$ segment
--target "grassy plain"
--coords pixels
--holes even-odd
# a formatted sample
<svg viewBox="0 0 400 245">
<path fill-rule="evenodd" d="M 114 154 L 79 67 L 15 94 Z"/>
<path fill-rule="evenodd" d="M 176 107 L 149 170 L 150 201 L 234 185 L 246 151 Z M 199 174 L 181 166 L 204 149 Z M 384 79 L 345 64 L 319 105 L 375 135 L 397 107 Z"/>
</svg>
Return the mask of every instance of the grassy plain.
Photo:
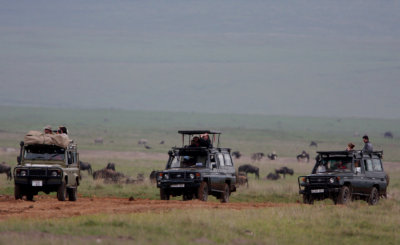
<svg viewBox="0 0 400 245">
<path fill-rule="evenodd" d="M 178 129 L 209 128 L 222 131 L 221 145 L 243 152 L 244 157 L 234 162 L 236 166 L 250 162 L 250 154 L 254 152 L 277 152 L 280 158 L 276 161 L 263 160 L 254 164 L 260 167 L 261 180 L 257 180 L 251 175 L 249 188 L 241 187 L 231 197 L 231 202 L 263 202 L 286 203 L 280 207 L 238 210 L 216 210 L 212 209 L 176 210 L 118 215 L 100 214 L 48 220 L 31 219 L 23 220 L 14 219 L 0 222 L 0 244 L 69 244 L 74 243 L 101 244 L 122 243 L 155 244 L 212 244 L 216 243 L 227 244 L 339 244 L 398 244 L 400 240 L 397 231 L 400 227 L 400 165 L 394 162 L 400 162 L 400 120 L 345 118 L 315 118 L 276 116 L 146 112 L 111 110 L 58 109 L 40 108 L 0 107 L 0 160 L 15 165 L 19 142 L 28 130 L 39 130 L 46 124 L 68 126 L 71 136 L 78 144 L 80 151 L 80 159 L 91 163 L 94 170 L 102 168 L 109 162 L 115 162 L 119 171 L 135 178 L 140 173 L 147 175 L 154 169 L 162 169 L 166 164 L 168 147 L 181 144 L 181 140 L 177 133 Z M 376 149 L 384 149 L 385 167 L 391 178 L 388 200 L 382 200 L 378 206 L 370 207 L 364 202 L 358 201 L 346 207 L 332 205 L 332 201 L 317 202 L 315 206 L 300 205 L 297 183 L 297 176 L 309 173 L 313 163 L 298 163 L 294 157 L 304 149 L 314 156 L 316 150 L 342 150 L 349 141 L 355 143 L 357 149 L 362 147 L 360 134 L 369 133 Z M 109 196 L 159 199 L 158 189 L 147 180 L 143 183 L 135 185 L 119 184 L 105 184 L 99 181 L 94 181 L 84 172 L 79 192 L 81 196 Z M 295 175 L 276 181 L 268 181 L 261 179 L 274 169 L 282 166 L 287 166 L 294 169 Z M 13 183 L 6 180 L 5 175 L 0 175 L 0 195 L 13 195 Z M 146 138 L 153 149 L 147 150 L 137 144 L 138 139 Z M 390 131 L 395 135 L 394 139 L 383 139 L 384 131 Z M 92 140 L 99 137 L 104 139 L 104 145 L 95 145 Z M 311 140 L 318 142 L 318 148 L 308 147 Z M 211 198 L 210 202 L 217 202 L 216 198 Z M 158 144 L 162 140 L 166 141 L 164 145 Z"/>
</svg>

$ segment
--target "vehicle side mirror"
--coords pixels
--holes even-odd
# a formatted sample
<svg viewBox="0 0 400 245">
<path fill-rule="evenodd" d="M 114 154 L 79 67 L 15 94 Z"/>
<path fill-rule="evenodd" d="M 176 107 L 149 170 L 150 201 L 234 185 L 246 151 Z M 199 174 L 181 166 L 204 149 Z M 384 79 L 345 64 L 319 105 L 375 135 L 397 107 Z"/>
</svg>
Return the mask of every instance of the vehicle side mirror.
<svg viewBox="0 0 400 245">
<path fill-rule="evenodd" d="M 19 156 L 17 156 L 17 162 L 20 166 L 21 162 L 21 157 Z"/>
<path fill-rule="evenodd" d="M 355 170 L 356 175 L 357 174 L 361 173 L 361 167 L 356 167 Z"/>
</svg>

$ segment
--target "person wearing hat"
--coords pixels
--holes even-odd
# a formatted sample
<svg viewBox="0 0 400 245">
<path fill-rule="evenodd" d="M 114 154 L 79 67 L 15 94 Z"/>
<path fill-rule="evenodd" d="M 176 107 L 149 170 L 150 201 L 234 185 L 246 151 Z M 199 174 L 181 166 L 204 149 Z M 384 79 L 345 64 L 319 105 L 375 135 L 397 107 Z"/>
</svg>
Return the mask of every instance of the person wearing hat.
<svg viewBox="0 0 400 245">
<path fill-rule="evenodd" d="M 53 134 L 52 127 L 49 125 L 48 125 L 44 127 L 44 134 Z"/>
<path fill-rule="evenodd" d="M 369 139 L 368 135 L 364 135 L 362 139 L 363 139 L 363 141 L 365 144 L 363 149 L 361 150 L 364 152 L 373 152 L 373 147 L 369 140 Z"/>
<path fill-rule="evenodd" d="M 62 134 L 68 134 L 67 128 L 64 126 L 59 126 L 59 128 L 57 132 L 57 133 Z"/>
</svg>

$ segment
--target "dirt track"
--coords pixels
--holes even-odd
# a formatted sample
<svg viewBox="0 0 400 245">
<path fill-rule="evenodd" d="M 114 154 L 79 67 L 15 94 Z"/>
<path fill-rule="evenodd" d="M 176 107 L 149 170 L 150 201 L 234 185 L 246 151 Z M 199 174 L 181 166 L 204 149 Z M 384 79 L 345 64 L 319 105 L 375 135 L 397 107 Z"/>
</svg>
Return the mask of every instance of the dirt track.
<svg viewBox="0 0 400 245">
<path fill-rule="evenodd" d="M 34 202 L 22 200 L 16 200 L 11 196 L 0 196 L 0 220 L 12 218 L 39 218 L 43 219 L 50 218 L 58 218 L 75 216 L 100 213 L 111 214 L 136 213 L 141 212 L 154 212 L 167 211 L 173 209 L 206 208 L 248 209 L 259 208 L 284 206 L 289 205 L 297 205 L 295 204 L 258 203 L 228 203 L 202 202 L 197 200 L 187 201 L 186 202 L 173 200 L 174 201 L 148 200 L 136 200 L 130 201 L 126 198 L 88 198 L 80 197 L 77 202 L 58 202 L 55 197 L 41 196 L 36 196 Z"/>
</svg>

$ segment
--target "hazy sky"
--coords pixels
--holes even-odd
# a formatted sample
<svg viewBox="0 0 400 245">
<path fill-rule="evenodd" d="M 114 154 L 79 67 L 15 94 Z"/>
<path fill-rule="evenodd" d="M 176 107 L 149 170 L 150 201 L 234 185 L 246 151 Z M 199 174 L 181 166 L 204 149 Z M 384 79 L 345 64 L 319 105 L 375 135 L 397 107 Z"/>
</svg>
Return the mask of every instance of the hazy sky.
<svg viewBox="0 0 400 245">
<path fill-rule="evenodd" d="M 188 1 L 171 0 L 167 1 L 105 1 L 101 0 L 85 1 L 0 1 L 0 105 L 30 105 L 35 106 L 120 108 L 138 110 L 220 112 L 326 116 L 340 117 L 348 116 L 400 118 L 400 2 L 396 0 L 359 0 L 249 1 L 222 0 Z"/>
</svg>

